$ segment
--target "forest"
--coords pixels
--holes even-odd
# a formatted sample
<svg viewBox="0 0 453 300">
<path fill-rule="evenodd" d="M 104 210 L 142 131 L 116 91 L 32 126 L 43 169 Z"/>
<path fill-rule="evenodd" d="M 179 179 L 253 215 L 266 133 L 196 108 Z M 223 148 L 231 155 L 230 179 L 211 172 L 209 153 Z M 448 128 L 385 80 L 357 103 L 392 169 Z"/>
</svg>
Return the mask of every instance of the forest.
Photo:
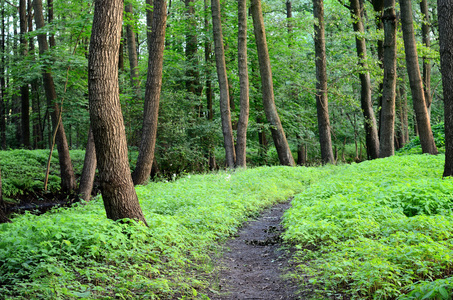
<svg viewBox="0 0 453 300">
<path fill-rule="evenodd" d="M 1 0 L 0 73 L 0 299 L 234 299 L 221 285 L 224 266 L 217 265 L 228 241 L 269 208 L 291 201 L 281 218 L 282 233 L 271 242 L 288 255 L 289 269 L 281 270 L 283 280 L 297 287 L 289 299 L 450 299 L 453 295 L 453 236 L 453 186 L 453 0 L 237 0 L 168 0 L 76 0 L 72 1 Z M 252 247 L 265 246 L 262 241 L 248 242 Z"/>
</svg>

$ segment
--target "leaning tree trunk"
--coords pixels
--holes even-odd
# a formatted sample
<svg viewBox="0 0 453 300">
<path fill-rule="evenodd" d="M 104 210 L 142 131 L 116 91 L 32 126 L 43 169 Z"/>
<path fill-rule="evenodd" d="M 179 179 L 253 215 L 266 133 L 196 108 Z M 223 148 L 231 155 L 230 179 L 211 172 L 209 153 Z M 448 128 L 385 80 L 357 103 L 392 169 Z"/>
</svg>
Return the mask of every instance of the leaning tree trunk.
<svg viewBox="0 0 453 300">
<path fill-rule="evenodd" d="M 61 118 L 61 109 L 57 102 L 57 97 L 54 83 L 50 68 L 51 67 L 45 67 L 42 71 L 44 87 L 47 100 L 49 107 L 53 107 L 51 116 L 53 127 L 56 131 L 56 141 L 59 159 L 61 179 L 61 186 L 63 191 L 69 193 L 75 190 L 76 186 L 76 182 L 74 173 L 69 152 L 69 149 L 63 124 Z M 42 0 L 34 0 L 33 2 L 35 21 L 37 29 L 40 29 L 44 27 L 44 22 L 42 4 Z M 39 51 L 41 55 L 48 51 L 48 45 L 45 33 L 38 34 Z"/>
<path fill-rule="evenodd" d="M 267 44 L 261 4 L 261 0 L 251 0 L 251 13 L 253 20 L 254 31 L 260 69 L 262 88 L 263 104 L 267 120 L 271 126 L 271 131 L 274 143 L 278 154 L 279 160 L 281 165 L 296 166 L 290 149 L 280 120 L 275 103 L 274 98 L 273 84 L 271 67 Z"/>
<path fill-rule="evenodd" d="M 362 71 L 359 74 L 361 85 L 361 106 L 364 117 L 364 123 L 368 158 L 374 159 L 379 157 L 379 140 L 376 120 L 373 108 L 371 90 L 371 84 L 370 75 L 368 71 L 366 41 L 364 37 L 364 27 L 361 14 L 362 10 L 359 0 L 351 0 L 351 6 L 350 8 L 352 17 L 354 18 L 353 27 L 356 33 L 356 49 L 360 67 Z"/>
<path fill-rule="evenodd" d="M 216 66 L 219 84 L 220 94 L 220 111 L 221 115 L 222 129 L 224 140 L 225 154 L 226 164 L 228 168 L 234 168 L 236 158 L 234 144 L 233 133 L 229 101 L 228 79 L 227 76 L 222 32 L 220 12 L 220 0 L 211 0 L 212 21 L 213 25 L 213 31 L 215 50 Z"/>
<path fill-rule="evenodd" d="M 119 98 L 118 73 L 118 62 L 123 10 L 123 0 L 96 0 L 95 5 L 88 63 L 88 83 L 90 110 L 90 118 L 96 150 L 102 196 L 107 217 L 113 220 L 118 220 L 126 218 L 134 219 L 147 224 L 140 207 L 131 176 L 128 160 L 128 152 L 125 131 Z"/>
<path fill-rule="evenodd" d="M 430 120 L 425 101 L 423 86 L 419 66 L 413 25 L 411 1 L 409 0 L 400 0 L 401 14 L 401 19 L 406 58 L 407 71 L 408 73 L 412 95 L 414 109 L 416 116 L 416 120 L 420 138 L 421 145 L 423 153 L 436 154 L 438 153 L 431 129 Z"/>
<path fill-rule="evenodd" d="M 79 190 L 79 194 L 80 198 L 86 201 L 90 201 L 94 181 L 97 162 L 96 157 L 95 145 L 93 135 L 91 128 L 90 128 L 88 136 L 87 146 L 86 147 L 84 163 L 82 172 L 80 180 Z"/>
<path fill-rule="evenodd" d="M 148 48 L 149 52 L 148 67 L 148 75 L 146 85 L 143 124 L 141 142 L 136 167 L 133 173 L 133 178 L 134 184 L 144 184 L 149 178 L 153 164 L 157 130 L 159 102 L 162 83 L 163 54 L 165 43 L 166 19 L 167 19 L 166 4 L 166 0 L 154 0 L 152 23 L 147 25 L 152 28 L 148 36 Z M 146 1 L 152 2 L 151 0 Z"/>
<path fill-rule="evenodd" d="M 431 64 L 430 59 L 423 55 L 423 76 L 422 80 L 423 80 L 425 100 L 428 112 L 430 115 L 432 101 L 431 90 Z M 428 7 L 427 0 L 420 0 L 420 6 L 421 12 L 424 17 L 422 21 L 422 41 L 425 47 L 430 48 L 430 20 L 429 11 Z"/>
<path fill-rule="evenodd" d="M 240 112 L 237 129 L 236 162 L 236 166 L 242 167 L 246 167 L 246 152 L 247 130 L 249 115 L 249 85 L 247 61 L 247 0 L 239 0 L 238 3 L 238 69 L 240 84 Z"/>
<path fill-rule="evenodd" d="M 324 13 L 323 0 L 313 0 L 314 18 L 319 21 L 314 26 L 315 36 L 314 40 L 315 44 L 315 53 L 316 75 L 317 80 L 316 89 L 317 116 L 318 120 L 319 135 L 321 151 L 321 155 L 323 163 L 334 163 L 334 158 L 332 148 L 328 107 L 327 88 L 326 56 L 325 41 L 325 34 Z"/>
<path fill-rule="evenodd" d="M 445 149 L 445 163 L 443 177 L 453 176 L 453 84 L 452 86 L 453 78 L 453 0 L 438 0 L 438 13 L 439 35 L 440 52 L 441 68 L 443 88 L 444 102 Z"/>
<path fill-rule="evenodd" d="M 383 21 L 384 25 L 384 42 L 383 46 L 384 50 L 384 58 L 383 60 L 384 74 L 382 98 L 381 119 L 380 149 L 379 152 L 381 158 L 384 157 L 393 156 L 395 148 L 394 145 L 394 134 L 395 112 L 396 82 L 397 75 L 396 72 L 397 65 L 396 32 L 397 20 L 395 10 L 395 0 L 385 0 L 384 3 L 385 8 L 384 9 Z"/>
</svg>

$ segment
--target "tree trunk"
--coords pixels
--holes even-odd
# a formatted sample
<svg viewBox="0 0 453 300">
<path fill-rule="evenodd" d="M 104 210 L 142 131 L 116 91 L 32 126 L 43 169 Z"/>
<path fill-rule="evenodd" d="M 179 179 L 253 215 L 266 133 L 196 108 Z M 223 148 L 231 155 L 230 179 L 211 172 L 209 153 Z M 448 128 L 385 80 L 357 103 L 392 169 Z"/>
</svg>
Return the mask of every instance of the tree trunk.
<svg viewBox="0 0 453 300">
<path fill-rule="evenodd" d="M 233 134 L 229 101 L 228 79 L 227 77 L 226 66 L 223 42 L 223 38 L 220 13 L 220 0 L 211 0 L 212 21 L 215 50 L 216 66 L 219 84 L 220 94 L 220 109 L 223 135 L 224 139 L 225 155 L 226 164 L 228 168 L 234 168 L 236 158 L 234 144 Z"/>
<path fill-rule="evenodd" d="M 6 37 L 5 30 L 5 7 L 3 4 L 1 12 L 1 19 L 2 25 L 1 30 L 0 53 L 1 57 L 0 68 L 0 91 L 1 95 L 0 102 L 0 120 L 1 142 L 1 146 L 2 150 L 6 150 L 6 124 L 5 120 L 6 116 L 5 101 L 6 101 L 5 96 L 6 87 L 5 72 L 5 64 L 6 66 L 5 55 L 6 51 L 5 46 L 5 41 Z"/>
<path fill-rule="evenodd" d="M 361 106 L 365 122 L 364 126 L 365 128 L 367 151 L 368 157 L 374 159 L 379 157 L 379 140 L 376 120 L 373 108 L 371 92 L 371 86 L 370 75 L 368 71 L 367 58 L 366 40 L 363 38 L 364 34 L 364 28 L 361 14 L 362 10 L 359 0 L 351 0 L 351 8 L 350 8 L 352 17 L 355 21 L 353 25 L 354 30 L 357 34 L 355 39 L 356 41 L 356 49 L 360 67 L 363 71 L 359 73 L 361 84 Z"/>
<path fill-rule="evenodd" d="M 96 0 L 95 5 L 88 63 L 88 83 L 90 110 L 90 117 L 96 151 L 102 195 L 107 218 L 114 220 L 128 218 L 142 221 L 146 226 L 146 221 L 140 207 L 131 176 L 128 160 L 128 152 L 125 131 L 119 98 L 118 73 L 118 55 L 121 32 L 123 9 L 123 0 Z"/>
<path fill-rule="evenodd" d="M 394 134 L 395 112 L 396 82 L 397 75 L 396 73 L 397 63 L 396 32 L 397 20 L 395 10 L 395 0 L 385 0 L 384 3 L 385 8 L 384 9 L 383 21 L 384 25 L 384 42 L 383 46 L 384 50 L 384 58 L 383 62 L 384 70 L 384 74 L 382 98 L 380 147 L 379 152 L 381 158 L 395 155 L 394 154 Z"/>
<path fill-rule="evenodd" d="M 186 85 L 187 91 L 193 95 L 200 96 L 201 88 L 199 80 L 198 61 L 197 53 L 198 51 L 197 28 L 197 20 L 195 16 L 195 0 L 184 0 L 186 11 L 187 16 L 186 41 L 185 54 L 188 65 L 186 67 L 187 69 L 186 74 L 187 78 Z M 198 105 L 196 108 L 198 112 L 201 112 L 201 109 Z"/>
<path fill-rule="evenodd" d="M 149 54 L 148 65 L 148 73 L 146 85 L 143 124 L 142 131 L 142 135 L 138 158 L 136 167 L 133 173 L 133 178 L 134 184 L 144 184 L 149 178 L 153 164 L 157 130 L 159 104 L 162 82 L 163 54 L 165 43 L 166 19 L 167 19 L 166 4 L 166 0 L 154 0 L 152 24 L 148 24 L 152 29 L 149 35 L 148 42 L 149 40 L 148 49 Z M 146 0 L 150 2 L 153 0 Z"/>
<path fill-rule="evenodd" d="M 53 110 L 51 114 L 53 127 L 57 129 L 56 136 L 56 142 L 58 151 L 61 177 L 61 186 L 63 192 L 70 193 L 76 189 L 76 182 L 69 152 L 69 149 L 61 117 L 60 107 L 56 101 L 57 97 L 54 83 L 50 68 L 50 66 L 42 69 L 42 72 L 45 92 L 49 107 L 53 106 Z M 35 21 L 37 29 L 40 29 L 44 27 L 44 20 L 42 10 L 42 0 L 34 0 L 33 2 Z M 48 46 L 45 32 L 44 34 L 38 34 L 39 50 L 41 55 L 48 51 Z"/>
<path fill-rule="evenodd" d="M 331 138 L 329 114 L 328 109 L 327 86 L 326 59 L 324 13 L 323 0 L 313 0 L 314 17 L 317 21 L 314 26 L 315 35 L 314 39 L 315 45 L 315 53 L 316 75 L 317 82 L 316 87 L 317 118 L 318 120 L 319 135 L 321 151 L 321 155 L 323 163 L 334 163 Z"/>
<path fill-rule="evenodd" d="M 261 6 L 261 0 L 251 0 L 251 12 L 253 20 L 254 31 L 261 77 L 263 102 L 266 117 L 271 127 L 271 131 L 274 143 L 278 154 L 279 160 L 281 165 L 296 166 L 291 152 L 278 114 L 274 99 L 272 74 L 268 50 Z"/>
<path fill-rule="evenodd" d="M 21 95 L 21 115 L 22 127 L 22 144 L 26 149 L 30 149 L 30 129 L 29 106 L 30 106 L 29 99 L 29 90 L 28 83 L 25 84 L 20 87 Z M 28 48 L 26 36 L 27 30 L 27 17 L 26 0 L 20 0 L 19 5 L 20 34 L 21 53 L 24 58 L 28 54 L 27 48 Z"/>
<path fill-rule="evenodd" d="M 0 176 L 0 224 L 3 223 L 10 223 L 11 221 L 6 215 L 4 211 L 5 206 L 3 201 L 2 192 L 2 187 L 1 174 Z"/>
<path fill-rule="evenodd" d="M 453 84 L 452 86 L 453 78 L 453 0 L 438 0 L 438 13 L 439 35 L 440 52 L 441 68 L 443 88 L 444 102 L 445 149 L 445 163 L 443 177 L 453 176 Z"/>
<path fill-rule="evenodd" d="M 97 162 L 96 158 L 96 154 L 95 147 L 92 130 L 90 128 L 88 136 L 87 146 L 86 147 L 84 163 L 82 172 L 80 180 L 79 190 L 79 194 L 80 198 L 86 201 L 90 201 L 94 181 Z"/>
<path fill-rule="evenodd" d="M 431 66 L 430 59 L 423 55 L 423 81 L 425 100 L 428 113 L 430 115 L 432 101 L 431 92 Z M 427 0 L 421 0 L 420 3 L 421 13 L 423 14 L 422 27 L 422 41 L 425 47 L 430 48 L 430 19 L 428 7 Z"/>
<path fill-rule="evenodd" d="M 131 84 L 135 92 L 135 95 L 138 99 L 140 96 L 140 85 L 139 74 L 138 61 L 136 41 L 136 37 L 133 26 L 129 21 L 126 27 L 126 33 L 127 47 L 129 59 L 130 71 L 130 76 Z M 133 8 L 132 3 L 126 3 L 125 6 L 125 12 L 129 15 L 132 20 L 133 18 Z"/>
<path fill-rule="evenodd" d="M 239 0 L 238 3 L 238 69 L 240 84 L 240 114 L 237 127 L 236 166 L 242 167 L 246 168 L 246 152 L 247 132 L 247 128 L 249 116 L 249 85 L 247 61 L 247 0 Z"/>
<path fill-rule="evenodd" d="M 47 10 L 48 24 L 52 24 L 54 17 L 53 4 L 53 0 L 47 0 Z M 50 34 L 49 37 L 49 44 L 50 48 L 54 48 L 56 45 L 55 36 L 52 34 Z"/>
<path fill-rule="evenodd" d="M 422 81 L 419 66 L 415 38 L 413 26 L 411 0 L 400 0 L 401 14 L 401 18 L 406 59 L 407 70 L 409 78 L 412 95 L 414 109 L 416 116 L 417 125 L 420 137 L 420 140 L 423 153 L 436 154 L 438 153 L 431 129 L 430 120 L 426 105 Z"/>
</svg>

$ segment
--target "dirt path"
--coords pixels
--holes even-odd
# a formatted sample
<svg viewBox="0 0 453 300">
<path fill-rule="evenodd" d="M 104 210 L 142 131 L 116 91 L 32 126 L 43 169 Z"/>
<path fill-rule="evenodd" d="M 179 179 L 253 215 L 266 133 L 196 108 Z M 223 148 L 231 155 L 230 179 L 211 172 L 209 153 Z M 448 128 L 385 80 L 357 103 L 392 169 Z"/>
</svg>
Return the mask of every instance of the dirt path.
<svg viewBox="0 0 453 300">
<path fill-rule="evenodd" d="M 263 212 L 259 218 L 244 225 L 235 238 L 231 239 L 226 243 L 224 256 L 214 263 L 220 267 L 220 273 L 214 284 L 217 290 L 209 293 L 210 300 L 222 300 L 227 299 L 231 300 L 260 299 L 276 300 L 281 299 L 293 300 L 298 298 L 295 294 L 297 289 L 295 284 L 289 280 L 281 279 L 285 268 L 289 268 L 288 261 L 288 254 L 280 249 L 282 245 L 280 235 L 283 229 L 280 224 L 283 213 L 290 207 L 290 201 L 274 206 Z"/>
</svg>

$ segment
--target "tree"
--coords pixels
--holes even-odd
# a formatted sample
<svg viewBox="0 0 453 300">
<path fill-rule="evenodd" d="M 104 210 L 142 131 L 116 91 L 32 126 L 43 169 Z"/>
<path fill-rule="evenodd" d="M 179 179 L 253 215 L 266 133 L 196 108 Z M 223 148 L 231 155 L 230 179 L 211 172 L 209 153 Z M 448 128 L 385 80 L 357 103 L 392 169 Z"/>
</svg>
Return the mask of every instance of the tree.
<svg viewBox="0 0 453 300">
<path fill-rule="evenodd" d="M 416 117 L 417 126 L 419 131 L 421 145 L 423 153 L 436 154 L 438 153 L 434 140 L 431 128 L 430 120 L 425 100 L 422 80 L 419 67 L 416 43 L 413 26 L 411 0 L 400 0 L 401 14 L 401 19 L 406 59 L 407 70 L 409 78 L 412 95 L 413 104 Z"/>
<path fill-rule="evenodd" d="M 249 85 L 247 61 L 247 0 L 239 0 L 238 3 L 238 69 L 240 84 L 240 113 L 237 130 L 236 162 L 236 166 L 246 167 L 246 151 L 247 131 L 247 127 L 249 115 Z"/>
<path fill-rule="evenodd" d="M 254 32 L 258 56 L 259 66 L 261 78 L 263 102 L 265 112 L 267 120 L 271 127 L 271 131 L 273 139 L 281 165 L 295 166 L 295 163 L 284 132 L 277 110 L 275 103 L 274 96 L 272 74 L 267 44 L 261 4 L 261 0 L 251 0 L 251 13 L 253 20 Z"/>
<path fill-rule="evenodd" d="M 395 10 L 395 0 L 384 0 L 384 13 L 383 17 L 384 31 L 384 41 L 383 45 L 384 51 L 383 65 L 384 69 L 384 74 L 382 98 L 381 119 L 380 149 L 379 153 L 381 157 L 386 157 L 394 155 L 394 134 L 395 112 L 396 83 L 397 73 L 397 61 L 396 36 L 397 20 Z"/>
<path fill-rule="evenodd" d="M 88 201 L 90 200 L 94 181 L 96 168 L 97 164 L 95 147 L 92 130 L 90 128 L 88 136 L 87 146 L 86 146 L 84 163 L 80 180 L 79 191 L 79 195 L 83 200 Z"/>
<path fill-rule="evenodd" d="M 349 9 L 354 20 L 353 25 L 354 30 L 356 33 L 356 49 L 359 60 L 360 71 L 359 75 L 361 83 L 361 106 L 364 117 L 367 152 L 369 158 L 374 159 L 379 157 L 379 140 L 376 121 L 373 108 L 371 93 L 371 84 L 370 75 L 368 71 L 367 56 L 366 41 L 364 37 L 364 27 L 362 19 L 362 13 L 363 9 L 359 0 L 351 0 Z"/>
<path fill-rule="evenodd" d="M 432 101 L 431 90 L 431 63 L 429 59 L 424 54 L 423 58 L 423 83 L 425 99 L 426 104 L 428 112 L 430 115 Z M 423 14 L 422 27 L 422 41 L 425 47 L 430 48 L 430 19 L 428 5 L 427 0 L 421 0 L 420 5 L 421 13 Z"/>
<path fill-rule="evenodd" d="M 440 53 L 441 67 L 444 102 L 444 115 L 445 137 L 445 163 L 443 177 L 453 176 L 453 84 L 452 86 L 453 78 L 453 0 L 438 0 L 438 13 L 439 35 Z"/>
<path fill-rule="evenodd" d="M 133 7 L 131 2 L 125 4 L 125 11 L 131 19 L 126 26 L 126 33 L 127 47 L 129 59 L 130 71 L 130 77 L 131 83 L 134 89 L 135 97 L 140 98 L 140 84 L 138 62 L 137 49 L 135 32 L 132 24 L 133 16 Z"/>
<path fill-rule="evenodd" d="M 22 143 L 25 148 L 30 148 L 30 126 L 29 109 L 30 105 L 29 100 L 29 90 L 28 83 L 24 83 L 20 88 L 21 94 L 21 117 L 22 127 L 21 125 L 22 133 Z M 27 21 L 26 0 L 20 0 L 19 5 L 20 34 L 21 53 L 24 57 L 28 54 L 27 48 L 28 48 L 26 36 L 27 30 Z"/>
<path fill-rule="evenodd" d="M 61 179 L 61 186 L 63 191 L 69 193 L 75 190 L 76 186 L 76 182 L 71 160 L 69 153 L 69 149 L 63 124 L 61 118 L 61 109 L 57 101 L 57 96 L 50 66 L 46 66 L 42 71 L 43 80 L 48 106 L 53 108 L 51 115 L 53 127 L 56 132 L 55 136 L 59 159 Z M 35 22 L 38 30 L 44 27 L 44 22 L 42 0 L 34 0 L 33 3 Z M 39 51 L 40 55 L 44 55 L 49 49 L 45 33 L 38 34 Z"/>
<path fill-rule="evenodd" d="M 231 120 L 231 115 L 229 101 L 229 93 L 224 50 L 222 29 L 220 11 L 220 0 L 211 0 L 212 21 L 215 50 L 216 66 L 219 84 L 220 94 L 220 110 L 222 127 L 222 131 L 224 139 L 225 155 L 226 163 L 228 168 L 234 168 L 236 158 L 234 145 L 233 132 Z"/>
<path fill-rule="evenodd" d="M 152 24 L 148 24 L 152 31 L 148 34 L 148 50 L 149 54 L 148 65 L 148 75 L 146 85 L 144 110 L 142 134 L 141 142 L 136 167 L 132 175 L 134 184 L 144 184 L 148 179 L 152 169 L 157 132 L 159 102 L 162 84 L 163 55 L 165 43 L 166 19 L 167 21 L 166 0 L 154 0 L 153 13 L 153 17 L 148 19 L 152 20 Z M 150 5 L 152 0 L 148 0 Z"/>
<path fill-rule="evenodd" d="M 91 124 L 95 143 L 101 189 L 105 209 L 108 218 L 114 220 L 130 218 L 147 224 L 139 204 L 130 172 L 127 153 L 127 145 L 125 131 L 119 98 L 118 73 L 118 55 L 121 32 L 123 9 L 123 0 L 96 0 L 95 5 L 88 63 L 88 83 Z"/>
<path fill-rule="evenodd" d="M 315 19 L 315 23 L 314 27 L 315 35 L 314 39 L 315 45 L 316 83 L 316 95 L 317 113 L 320 145 L 321 149 L 321 156 L 323 163 L 334 163 L 331 138 L 327 93 L 327 84 L 326 61 L 325 38 L 324 9 L 323 0 L 313 0 L 313 14 Z"/>
<path fill-rule="evenodd" d="M 2 187 L 1 174 L 0 177 L 0 223 L 7 223 L 11 222 L 11 221 L 6 215 L 4 211 L 4 204 L 2 194 Z"/>
</svg>

